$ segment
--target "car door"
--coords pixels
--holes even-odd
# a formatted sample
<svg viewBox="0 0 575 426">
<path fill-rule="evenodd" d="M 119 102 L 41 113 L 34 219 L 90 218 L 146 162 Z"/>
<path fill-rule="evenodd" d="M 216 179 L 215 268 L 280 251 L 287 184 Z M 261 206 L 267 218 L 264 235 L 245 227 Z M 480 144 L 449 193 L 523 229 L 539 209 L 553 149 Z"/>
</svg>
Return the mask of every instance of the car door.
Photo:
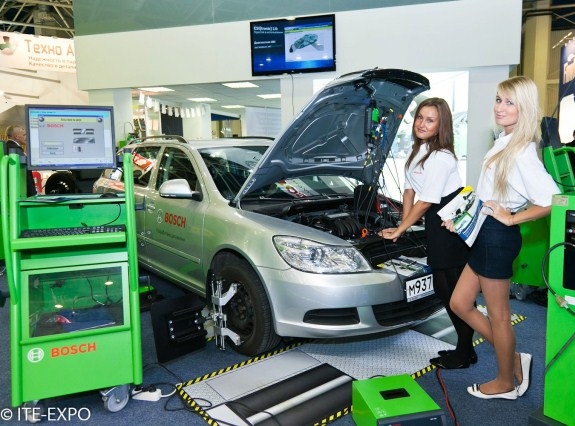
<svg viewBox="0 0 575 426">
<path fill-rule="evenodd" d="M 154 175 L 155 183 L 146 196 L 145 207 L 145 224 L 148 261 L 175 281 L 197 290 L 204 291 L 204 280 L 201 271 L 203 244 L 203 227 L 205 211 L 208 205 L 208 200 L 204 193 L 202 201 L 186 199 L 162 198 L 159 193 L 159 188 L 164 182 L 174 179 L 186 179 L 192 190 L 201 190 L 201 186 L 198 180 L 197 168 L 193 160 L 186 151 L 178 147 L 166 146 L 163 151 Z"/>
<path fill-rule="evenodd" d="M 147 249 L 148 246 L 147 241 L 149 239 L 145 227 L 145 206 L 147 197 L 150 190 L 150 185 L 152 181 L 152 176 L 155 172 L 155 165 L 158 160 L 161 146 L 157 145 L 143 145 L 135 148 L 132 153 L 134 188 L 134 194 L 136 210 L 135 214 L 138 246 L 138 257 L 145 262 L 149 261 L 149 255 Z"/>
</svg>

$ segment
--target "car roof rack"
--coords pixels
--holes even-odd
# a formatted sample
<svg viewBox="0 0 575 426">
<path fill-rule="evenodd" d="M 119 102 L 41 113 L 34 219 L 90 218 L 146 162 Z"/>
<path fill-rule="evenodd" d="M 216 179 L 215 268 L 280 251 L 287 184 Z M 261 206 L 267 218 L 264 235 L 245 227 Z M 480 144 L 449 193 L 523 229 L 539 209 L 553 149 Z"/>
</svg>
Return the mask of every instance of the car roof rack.
<svg viewBox="0 0 575 426">
<path fill-rule="evenodd" d="M 151 136 L 146 136 L 139 138 L 135 138 L 132 143 L 138 143 L 143 142 L 154 139 L 170 139 L 170 142 L 176 141 L 178 142 L 187 144 L 188 143 L 185 138 L 179 135 L 149 135 Z"/>
</svg>

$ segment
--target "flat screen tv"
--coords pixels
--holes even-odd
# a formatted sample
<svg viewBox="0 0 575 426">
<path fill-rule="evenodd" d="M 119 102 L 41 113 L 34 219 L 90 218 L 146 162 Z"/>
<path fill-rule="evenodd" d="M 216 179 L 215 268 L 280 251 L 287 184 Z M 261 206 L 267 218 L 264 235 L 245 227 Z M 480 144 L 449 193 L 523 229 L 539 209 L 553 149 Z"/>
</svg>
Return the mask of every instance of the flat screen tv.
<svg viewBox="0 0 575 426">
<path fill-rule="evenodd" d="M 28 170 L 71 170 L 116 168 L 116 147 L 114 129 L 113 106 L 105 106 L 25 105 L 25 110 L 28 139 L 27 160 Z"/>
<path fill-rule="evenodd" d="M 279 74 L 336 71 L 335 14 L 315 16 L 299 17 L 292 19 L 280 19 L 250 22 L 252 76 L 278 75 Z"/>
</svg>

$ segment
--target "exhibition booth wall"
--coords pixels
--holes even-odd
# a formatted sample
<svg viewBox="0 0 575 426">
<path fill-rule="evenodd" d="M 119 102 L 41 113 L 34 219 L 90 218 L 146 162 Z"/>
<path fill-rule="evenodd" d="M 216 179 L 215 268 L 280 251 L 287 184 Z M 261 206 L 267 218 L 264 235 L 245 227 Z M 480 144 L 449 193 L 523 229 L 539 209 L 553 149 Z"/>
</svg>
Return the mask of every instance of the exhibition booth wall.
<svg viewBox="0 0 575 426">
<path fill-rule="evenodd" d="M 493 94 L 497 83 L 509 76 L 510 68 L 520 62 L 522 4 L 520 0 L 461 0 L 394 7 L 336 12 L 337 70 L 332 73 L 287 75 L 280 77 L 282 98 L 281 123 L 284 128 L 312 96 L 314 79 L 334 77 L 349 72 L 376 67 L 385 68 L 403 68 L 423 73 L 465 70 L 469 72 L 468 145 L 468 158 L 482 158 L 494 136 L 490 123 Z M 118 123 L 131 120 L 131 100 L 121 102 L 119 93 L 131 87 L 251 80 L 249 21 L 239 21 L 206 25 L 76 36 L 75 41 L 79 89 L 90 92 L 90 102 L 103 101 L 114 102 Z M 467 181 L 475 181 L 479 173 L 479 164 L 468 164 Z M 106 72 L 100 72 L 105 61 Z M 322 10 L 317 13 L 327 13 L 331 10 Z M 495 21 L 505 24 L 495 26 Z"/>
</svg>

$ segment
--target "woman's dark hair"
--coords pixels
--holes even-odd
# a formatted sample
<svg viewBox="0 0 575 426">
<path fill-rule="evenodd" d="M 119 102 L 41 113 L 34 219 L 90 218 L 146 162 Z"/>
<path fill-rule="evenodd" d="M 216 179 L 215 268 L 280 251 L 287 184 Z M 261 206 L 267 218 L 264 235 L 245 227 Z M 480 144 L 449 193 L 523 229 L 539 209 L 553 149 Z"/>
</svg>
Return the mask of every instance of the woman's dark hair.
<svg viewBox="0 0 575 426">
<path fill-rule="evenodd" d="M 424 100 L 419 104 L 415 112 L 413 126 L 414 126 L 421 109 L 424 107 L 435 107 L 438 113 L 439 125 L 438 134 L 426 141 L 429 147 L 428 152 L 419 162 L 423 167 L 424 163 L 434 151 L 442 150 L 450 152 L 455 156 L 454 145 L 453 123 L 451 111 L 447 103 L 443 98 L 433 97 Z M 417 137 L 412 126 L 413 146 L 412 151 L 406 162 L 406 168 L 408 168 L 411 162 L 418 152 L 423 142 L 422 140 Z"/>
</svg>

